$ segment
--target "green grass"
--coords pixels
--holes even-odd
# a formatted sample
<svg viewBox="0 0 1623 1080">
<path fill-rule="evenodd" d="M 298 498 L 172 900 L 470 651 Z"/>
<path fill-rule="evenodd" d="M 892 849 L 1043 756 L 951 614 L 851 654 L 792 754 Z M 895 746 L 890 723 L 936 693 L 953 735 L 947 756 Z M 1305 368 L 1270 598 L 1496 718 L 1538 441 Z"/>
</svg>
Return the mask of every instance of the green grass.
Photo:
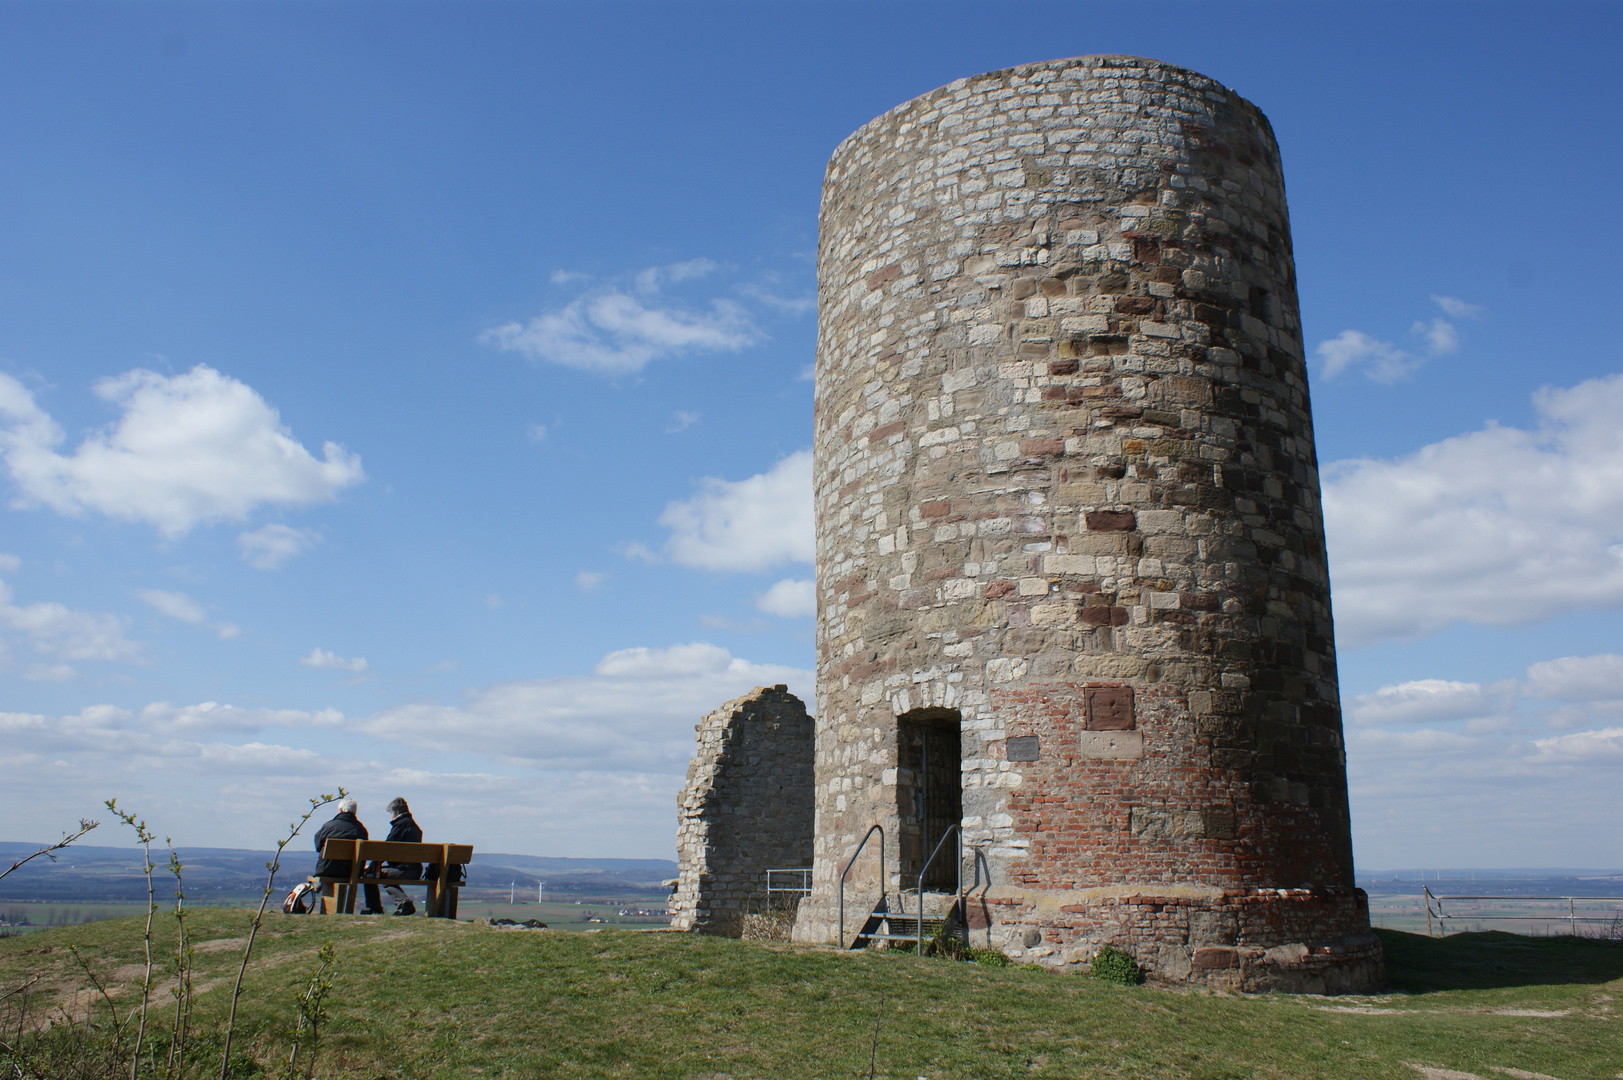
<svg viewBox="0 0 1623 1080">
<path fill-rule="evenodd" d="M 1434 940 L 1385 931 L 1394 994 L 1359 998 L 1248 997 L 1110 985 L 1091 978 L 880 953 L 853 953 L 609 928 L 585 934 L 511 931 L 425 919 L 268 916 L 247 987 L 237 1038 L 262 1062 L 286 1051 L 295 995 L 325 941 L 338 951 L 337 978 L 317 1076 L 412 1077 L 868 1077 L 942 1077 L 1393 1078 L 1418 1079 L 1408 1062 L 1499 1079 L 1507 1068 L 1570 1080 L 1614 1080 L 1623 1069 L 1623 944 L 1489 933 Z M 66 946 L 76 944 L 127 1005 L 140 947 L 140 923 L 124 919 L 0 940 L 0 994 L 38 973 L 33 1015 L 84 983 Z M 203 1027 L 218 1027 L 248 916 L 242 911 L 200 910 L 191 917 L 200 942 L 197 1011 Z"/>
</svg>

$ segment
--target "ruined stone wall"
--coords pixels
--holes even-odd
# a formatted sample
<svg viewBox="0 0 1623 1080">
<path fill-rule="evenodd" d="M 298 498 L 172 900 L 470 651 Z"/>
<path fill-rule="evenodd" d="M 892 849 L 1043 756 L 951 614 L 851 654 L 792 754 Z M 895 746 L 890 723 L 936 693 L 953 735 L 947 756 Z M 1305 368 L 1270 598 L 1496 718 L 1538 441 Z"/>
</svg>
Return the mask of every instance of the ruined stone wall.
<svg viewBox="0 0 1623 1080">
<path fill-rule="evenodd" d="M 743 916 L 765 906 L 766 869 L 809 867 L 812 855 L 814 724 L 802 701 L 781 685 L 758 688 L 706 715 L 697 726 L 697 745 L 679 801 L 677 846 L 679 867 L 678 884 L 672 898 L 673 928 L 738 937 Z"/>
<path fill-rule="evenodd" d="M 836 877 L 856 841 L 875 822 L 892 838 L 908 826 L 897 718 L 955 709 L 960 717 L 964 835 L 974 850 L 986 942 L 1049 964 L 1079 963 L 1105 941 L 1128 948 L 1151 969 L 1184 979 L 1203 944 L 1187 915 L 1171 931 L 1122 898 L 1195 887 L 1185 906 L 1246 910 L 1247 947 L 1366 948 L 1367 916 L 1354 883 L 1326 556 L 1287 212 L 1277 146 L 1264 115 L 1229 89 L 1187 70 L 1131 57 L 1089 57 L 1029 65 L 958 81 L 881 115 L 842 143 L 827 166 L 821 215 L 814 469 L 819 600 L 816 878 L 795 933 L 804 940 L 831 939 Z M 1287 894 L 1302 889 L 1322 899 L 1308 920 L 1269 913 Z M 851 879 L 874 877 L 877 862 L 865 854 Z"/>
</svg>

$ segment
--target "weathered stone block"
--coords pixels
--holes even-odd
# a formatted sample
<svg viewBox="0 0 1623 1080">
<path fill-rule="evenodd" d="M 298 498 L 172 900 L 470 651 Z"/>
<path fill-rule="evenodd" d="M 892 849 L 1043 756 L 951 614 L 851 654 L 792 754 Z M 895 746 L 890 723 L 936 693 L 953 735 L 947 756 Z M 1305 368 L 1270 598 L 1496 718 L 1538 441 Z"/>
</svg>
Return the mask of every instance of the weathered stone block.
<svg viewBox="0 0 1623 1080">
<path fill-rule="evenodd" d="M 1006 760 L 1013 762 L 1036 761 L 1039 757 L 1039 738 L 1035 736 L 1010 737 L 1006 742 Z"/>
<path fill-rule="evenodd" d="M 1096 759 L 1138 759 L 1144 756 L 1143 735 L 1137 731 L 1081 731 L 1079 735 L 1078 753 L 1081 757 Z"/>
<path fill-rule="evenodd" d="M 1234 945 L 1238 934 L 1238 918 L 1234 913 L 1205 910 L 1196 910 L 1189 914 L 1189 940 L 1192 945 Z"/>
<path fill-rule="evenodd" d="M 1224 947 L 1204 947 L 1195 949 L 1192 957 L 1191 968 L 1198 970 L 1220 970 L 1238 967 L 1238 956 L 1235 949 Z"/>
<path fill-rule="evenodd" d="M 1130 686 L 1088 688 L 1085 693 L 1086 728 L 1091 731 L 1111 731 L 1130 730 L 1135 727 L 1133 690 Z"/>
<path fill-rule="evenodd" d="M 1085 514 L 1086 527 L 1091 532 L 1133 531 L 1136 525 L 1136 515 L 1130 511 L 1092 511 Z"/>
</svg>

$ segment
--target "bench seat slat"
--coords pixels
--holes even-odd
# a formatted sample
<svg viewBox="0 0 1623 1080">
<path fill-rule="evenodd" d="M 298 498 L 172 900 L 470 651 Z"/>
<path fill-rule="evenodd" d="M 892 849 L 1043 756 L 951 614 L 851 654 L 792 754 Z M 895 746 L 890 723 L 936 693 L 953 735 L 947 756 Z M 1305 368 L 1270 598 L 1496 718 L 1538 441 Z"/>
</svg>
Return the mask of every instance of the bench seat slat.
<svg viewBox="0 0 1623 1080">
<path fill-rule="evenodd" d="M 354 861 L 356 844 L 364 844 L 364 858 L 369 861 L 378 860 L 393 862 L 439 862 L 448 848 L 452 864 L 464 864 L 472 860 L 473 845 L 414 843 L 344 839 L 328 839 L 321 854 L 323 858 L 338 861 Z"/>
</svg>

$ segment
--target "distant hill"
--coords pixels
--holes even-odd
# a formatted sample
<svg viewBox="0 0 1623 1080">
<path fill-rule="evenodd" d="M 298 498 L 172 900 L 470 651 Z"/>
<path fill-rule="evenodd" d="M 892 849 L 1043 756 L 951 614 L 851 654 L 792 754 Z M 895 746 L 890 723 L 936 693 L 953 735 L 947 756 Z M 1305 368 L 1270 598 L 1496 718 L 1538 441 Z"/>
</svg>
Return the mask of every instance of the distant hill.
<svg viewBox="0 0 1623 1080">
<path fill-rule="evenodd" d="M 677 876 L 676 864 L 673 860 L 546 857 L 476 851 L 467 882 L 471 887 L 506 887 L 513 880 L 532 888 L 537 880 L 545 881 L 548 892 L 581 895 L 612 895 L 658 891 L 662 881 Z M 0 881 L 0 898 L 15 900 L 96 901 L 139 900 L 147 895 L 139 848 L 75 845 L 58 853 L 55 863 L 41 857 Z M 261 890 L 272 851 L 186 847 L 179 849 L 186 891 L 193 902 L 223 901 Z M 305 844 L 297 850 L 291 848 L 283 854 L 277 882 L 289 886 L 314 871 L 315 855 Z M 0 842 L 0 869 L 40 848 L 40 844 Z M 154 849 L 156 891 L 162 897 L 172 896 L 172 881 L 165 867 L 167 851 Z"/>
<path fill-rule="evenodd" d="M 1485 894 L 1501 896 L 1582 896 L 1605 897 L 1623 896 L 1623 870 L 1560 868 L 1440 869 L 1358 870 L 1357 884 L 1371 894 L 1389 895 L 1420 894 L 1424 885 L 1434 894 L 1452 895 Z"/>
</svg>

